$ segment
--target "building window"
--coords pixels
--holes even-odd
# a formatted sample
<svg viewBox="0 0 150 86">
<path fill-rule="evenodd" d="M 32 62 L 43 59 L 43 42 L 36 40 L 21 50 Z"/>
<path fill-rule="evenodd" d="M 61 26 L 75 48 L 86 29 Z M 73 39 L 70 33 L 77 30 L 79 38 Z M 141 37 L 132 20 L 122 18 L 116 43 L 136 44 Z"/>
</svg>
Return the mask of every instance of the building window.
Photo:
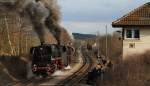
<svg viewBox="0 0 150 86">
<path fill-rule="evenodd" d="M 132 30 L 126 30 L 126 38 L 132 38 Z"/>
<path fill-rule="evenodd" d="M 134 30 L 134 38 L 140 38 L 139 30 Z"/>
<path fill-rule="evenodd" d="M 137 29 L 127 29 L 126 32 L 126 38 L 139 39 L 140 37 L 140 31 Z"/>
</svg>

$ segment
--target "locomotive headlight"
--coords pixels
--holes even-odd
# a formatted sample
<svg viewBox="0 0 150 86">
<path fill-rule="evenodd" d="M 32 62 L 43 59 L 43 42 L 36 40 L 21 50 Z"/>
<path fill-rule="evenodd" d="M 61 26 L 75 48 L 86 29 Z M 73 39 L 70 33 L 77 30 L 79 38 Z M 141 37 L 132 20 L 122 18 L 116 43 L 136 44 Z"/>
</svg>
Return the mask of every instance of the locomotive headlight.
<svg viewBox="0 0 150 86">
<path fill-rule="evenodd" d="M 37 71 L 37 65 L 34 64 L 32 68 L 33 71 Z"/>
<path fill-rule="evenodd" d="M 34 63 L 33 67 L 37 67 L 36 63 L 35 65 Z"/>
</svg>

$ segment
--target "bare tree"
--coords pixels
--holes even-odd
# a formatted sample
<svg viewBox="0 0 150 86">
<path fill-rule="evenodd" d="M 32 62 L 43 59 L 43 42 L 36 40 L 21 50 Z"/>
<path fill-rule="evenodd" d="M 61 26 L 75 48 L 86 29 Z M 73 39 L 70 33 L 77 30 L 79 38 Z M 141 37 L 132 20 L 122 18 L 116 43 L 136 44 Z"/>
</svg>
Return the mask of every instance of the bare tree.
<svg viewBox="0 0 150 86">
<path fill-rule="evenodd" d="M 5 17 L 5 23 L 6 27 L 7 37 L 10 48 L 11 51 L 11 55 L 14 55 L 15 53 L 14 49 L 11 42 L 9 31 L 7 20 L 6 15 Z"/>
</svg>

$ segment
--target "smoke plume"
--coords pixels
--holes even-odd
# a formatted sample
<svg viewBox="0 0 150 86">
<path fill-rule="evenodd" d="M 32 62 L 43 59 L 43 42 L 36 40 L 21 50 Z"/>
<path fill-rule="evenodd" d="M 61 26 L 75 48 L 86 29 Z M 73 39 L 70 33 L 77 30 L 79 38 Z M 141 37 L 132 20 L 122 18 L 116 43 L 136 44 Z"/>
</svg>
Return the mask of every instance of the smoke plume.
<svg viewBox="0 0 150 86">
<path fill-rule="evenodd" d="M 56 39 L 58 43 L 59 44 L 60 44 L 61 30 L 62 27 L 59 25 L 60 18 L 60 14 L 59 7 L 57 4 L 57 0 L 41 0 L 44 4 L 47 9 L 48 7 L 48 9 L 50 13 L 50 14 L 46 19 L 45 23 L 49 30 L 54 36 Z"/>
<path fill-rule="evenodd" d="M 9 9 L 12 9 L 19 12 L 20 14 L 21 12 L 21 16 L 26 16 L 26 18 L 29 18 L 35 30 L 38 35 L 41 42 L 43 42 L 47 39 L 45 39 L 46 35 L 45 33 L 47 33 L 47 30 L 54 36 L 57 41 L 58 44 L 60 44 L 61 30 L 62 32 L 61 28 L 62 28 L 59 23 L 60 19 L 60 15 L 59 6 L 57 4 L 57 0 L 14 0 L 13 5 L 11 1 L 10 3 Z M 7 5 L 6 7 L 8 7 Z"/>
<path fill-rule="evenodd" d="M 28 3 L 26 0 L 26 4 L 28 5 L 24 6 L 25 7 L 27 12 L 29 15 L 32 22 L 34 26 L 35 30 L 39 36 L 39 37 L 42 43 L 43 42 L 45 41 L 44 37 L 46 29 L 48 29 L 53 35 L 56 39 L 58 43 L 59 44 L 60 44 L 60 40 L 61 28 L 59 25 L 60 15 L 59 8 L 57 4 L 56 0 L 28 0 Z"/>
<path fill-rule="evenodd" d="M 29 3 L 26 8 L 27 11 L 34 26 L 34 28 L 37 33 L 39 37 L 41 42 L 45 42 L 45 41 L 44 37 L 46 28 L 45 23 L 46 18 L 48 17 L 50 12 L 49 11 L 47 8 L 45 8 L 44 4 L 40 1 L 33 1 Z"/>
</svg>

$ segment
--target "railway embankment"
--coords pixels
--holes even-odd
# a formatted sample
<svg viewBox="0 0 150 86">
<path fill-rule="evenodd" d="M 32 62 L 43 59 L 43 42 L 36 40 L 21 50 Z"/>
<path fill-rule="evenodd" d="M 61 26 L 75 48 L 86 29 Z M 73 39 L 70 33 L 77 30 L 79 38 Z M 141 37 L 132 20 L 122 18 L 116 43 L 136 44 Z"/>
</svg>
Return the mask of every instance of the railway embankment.
<svg viewBox="0 0 150 86">
<path fill-rule="evenodd" d="M 0 59 L 0 81 L 1 85 L 0 86 L 3 86 L 8 85 L 17 81 L 23 80 L 27 79 L 27 62 L 21 59 L 19 58 L 21 57 L 15 56 L 1 56 Z"/>
</svg>

